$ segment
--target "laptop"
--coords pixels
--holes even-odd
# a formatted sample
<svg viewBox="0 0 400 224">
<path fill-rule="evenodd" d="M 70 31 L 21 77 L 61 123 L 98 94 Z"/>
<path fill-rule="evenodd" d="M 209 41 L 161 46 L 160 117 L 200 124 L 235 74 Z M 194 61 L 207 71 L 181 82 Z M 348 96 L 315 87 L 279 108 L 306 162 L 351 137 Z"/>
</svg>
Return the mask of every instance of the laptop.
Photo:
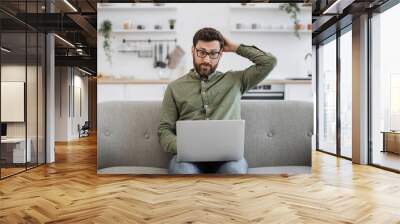
<svg viewBox="0 0 400 224">
<path fill-rule="evenodd" d="M 245 120 L 185 120 L 183 121 L 177 121 L 177 160 L 180 162 L 201 162 L 224 161 L 230 161 L 243 159 L 244 154 L 244 138 Z"/>
</svg>

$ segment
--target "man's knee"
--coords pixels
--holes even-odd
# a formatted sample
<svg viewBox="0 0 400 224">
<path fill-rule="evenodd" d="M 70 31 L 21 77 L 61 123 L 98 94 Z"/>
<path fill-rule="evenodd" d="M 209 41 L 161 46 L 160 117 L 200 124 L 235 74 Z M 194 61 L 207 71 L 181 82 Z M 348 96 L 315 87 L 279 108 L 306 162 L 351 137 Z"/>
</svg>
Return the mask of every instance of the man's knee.
<svg viewBox="0 0 400 224">
<path fill-rule="evenodd" d="M 178 162 L 177 159 L 176 154 L 170 161 L 168 173 L 171 174 L 197 174 L 201 173 L 200 170 L 195 164 L 186 162 Z"/>
<path fill-rule="evenodd" d="M 217 172 L 217 173 L 224 174 L 246 174 L 248 169 L 248 165 L 246 160 L 243 157 L 243 159 L 236 161 L 232 161 L 226 162 L 220 166 L 220 167 Z"/>
</svg>

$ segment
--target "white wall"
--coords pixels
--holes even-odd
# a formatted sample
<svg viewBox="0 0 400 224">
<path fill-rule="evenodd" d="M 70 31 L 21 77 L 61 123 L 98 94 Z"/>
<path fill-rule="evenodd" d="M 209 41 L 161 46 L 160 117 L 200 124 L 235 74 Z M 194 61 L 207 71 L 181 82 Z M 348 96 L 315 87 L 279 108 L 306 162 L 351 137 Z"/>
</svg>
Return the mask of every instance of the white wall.
<svg viewBox="0 0 400 224">
<path fill-rule="evenodd" d="M 72 113 L 71 126 L 72 127 L 71 132 L 72 138 L 76 138 L 79 137 L 78 129 L 77 128 L 78 124 L 83 125 L 85 121 L 88 121 L 88 80 L 87 76 L 84 77 L 79 75 L 75 75 L 74 78 L 75 93 L 74 100 L 75 98 L 74 107 L 75 113 Z M 79 108 L 79 100 L 81 101 L 80 105 L 82 111 L 80 112 L 78 106 Z M 78 94 L 77 90 L 80 90 L 80 100 Z"/>
<path fill-rule="evenodd" d="M 32 79 L 31 75 L 36 75 L 36 67 L 32 66 L 28 66 L 15 64 L 10 64 L 6 65 L 1 65 L 1 81 L 9 81 L 26 82 L 25 77 L 27 73 L 30 84 L 36 85 L 36 81 L 30 80 Z M 8 122 L 7 129 L 7 137 L 25 137 L 25 130 L 26 122 Z M 32 108 L 27 110 L 27 118 L 29 123 L 28 126 L 28 137 L 36 129 L 36 118 L 37 120 L 36 113 L 32 113 Z M 27 94 L 28 98 L 26 103 L 29 104 L 35 100 L 36 100 L 36 89 L 27 88 L 28 93 Z M 36 104 L 30 105 L 35 110 L 37 106 Z M 2 110 L 7 110 L 7 108 L 2 108 Z M 35 124 L 31 124 L 34 120 Z"/>
<path fill-rule="evenodd" d="M 69 106 L 68 99 L 68 87 L 70 83 L 68 73 L 68 67 L 56 67 L 55 70 L 55 141 L 68 141 L 68 125 L 67 121 L 69 116 L 68 111 Z"/>
<path fill-rule="evenodd" d="M 67 141 L 78 138 L 78 131 L 77 126 L 78 124 L 83 125 L 84 121 L 88 121 L 88 78 L 84 76 L 79 70 L 69 67 L 56 67 L 55 95 L 55 121 L 56 125 L 55 130 L 55 141 Z M 77 92 L 72 90 L 81 88 L 81 93 L 82 117 L 76 105 L 79 103 L 76 96 Z"/>
<path fill-rule="evenodd" d="M 307 53 L 311 53 L 311 32 L 301 34 L 300 40 L 291 32 L 262 32 L 256 33 L 252 32 L 246 33 L 231 32 L 232 26 L 238 22 L 248 24 L 256 23 L 288 26 L 293 24 L 288 14 L 278 9 L 261 9 L 253 10 L 231 9 L 232 4 L 223 3 L 215 4 L 207 4 L 195 3 L 191 4 L 165 4 L 172 6 L 177 6 L 176 10 L 123 9 L 98 9 L 98 28 L 105 19 L 111 20 L 114 29 L 122 29 L 123 21 L 131 20 L 133 25 L 144 24 L 148 28 L 157 23 L 161 24 L 166 28 L 168 19 L 176 18 L 177 33 L 114 33 L 112 39 L 112 65 L 107 62 L 103 48 L 103 37 L 98 33 L 98 70 L 100 74 L 117 76 L 134 77 L 138 79 L 159 79 L 157 70 L 153 68 L 153 58 L 138 58 L 136 53 L 122 53 L 117 50 L 122 48 L 122 39 L 146 39 L 150 38 L 157 39 L 178 39 L 178 44 L 187 52 L 180 67 L 173 72 L 172 78 L 183 75 L 192 67 L 191 45 L 194 33 L 199 29 L 206 26 L 211 26 L 219 30 L 229 38 L 236 42 L 256 46 L 277 56 L 278 64 L 268 78 L 279 79 L 290 77 L 306 77 L 307 66 L 304 57 Z M 242 69 L 251 64 L 248 60 L 231 53 L 226 53 L 221 60 L 218 70 L 222 71 Z M 311 23 L 311 10 L 302 10 L 300 17 L 301 23 Z"/>
</svg>

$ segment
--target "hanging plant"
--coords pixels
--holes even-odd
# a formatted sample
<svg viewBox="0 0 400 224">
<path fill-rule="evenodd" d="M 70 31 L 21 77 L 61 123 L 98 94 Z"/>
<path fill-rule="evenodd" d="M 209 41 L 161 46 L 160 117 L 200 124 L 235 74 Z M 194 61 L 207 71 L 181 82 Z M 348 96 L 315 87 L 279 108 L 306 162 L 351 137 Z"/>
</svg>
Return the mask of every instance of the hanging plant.
<svg viewBox="0 0 400 224">
<path fill-rule="evenodd" d="M 295 35 L 300 39 L 299 31 L 300 27 L 298 16 L 300 9 L 297 3 L 283 3 L 285 4 L 281 4 L 279 8 L 282 10 L 283 10 L 288 14 L 289 14 L 291 19 L 293 20 L 294 26 Z"/>
<path fill-rule="evenodd" d="M 102 35 L 104 38 L 103 44 L 103 48 L 105 52 L 107 59 L 110 64 L 112 63 L 111 52 L 111 40 L 112 24 L 110 20 L 107 20 L 103 21 L 99 30 L 99 31 Z"/>
</svg>

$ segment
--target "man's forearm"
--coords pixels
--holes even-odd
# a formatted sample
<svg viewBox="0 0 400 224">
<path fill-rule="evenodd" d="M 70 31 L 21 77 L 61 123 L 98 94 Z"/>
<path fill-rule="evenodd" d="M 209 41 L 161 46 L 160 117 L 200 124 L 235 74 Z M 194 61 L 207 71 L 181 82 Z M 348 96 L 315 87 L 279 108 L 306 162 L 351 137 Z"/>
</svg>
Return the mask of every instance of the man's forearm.
<svg viewBox="0 0 400 224">
<path fill-rule="evenodd" d="M 177 149 L 176 148 L 176 140 L 175 127 L 178 114 L 173 95 L 169 85 L 164 94 L 164 98 L 162 104 L 161 112 L 160 123 L 158 130 L 159 142 L 164 151 L 172 153 L 176 153 Z"/>
<path fill-rule="evenodd" d="M 160 127 L 159 130 L 159 134 L 160 144 L 164 151 L 175 154 L 177 152 L 176 141 L 176 135 L 169 130 L 168 128 Z"/>
</svg>

